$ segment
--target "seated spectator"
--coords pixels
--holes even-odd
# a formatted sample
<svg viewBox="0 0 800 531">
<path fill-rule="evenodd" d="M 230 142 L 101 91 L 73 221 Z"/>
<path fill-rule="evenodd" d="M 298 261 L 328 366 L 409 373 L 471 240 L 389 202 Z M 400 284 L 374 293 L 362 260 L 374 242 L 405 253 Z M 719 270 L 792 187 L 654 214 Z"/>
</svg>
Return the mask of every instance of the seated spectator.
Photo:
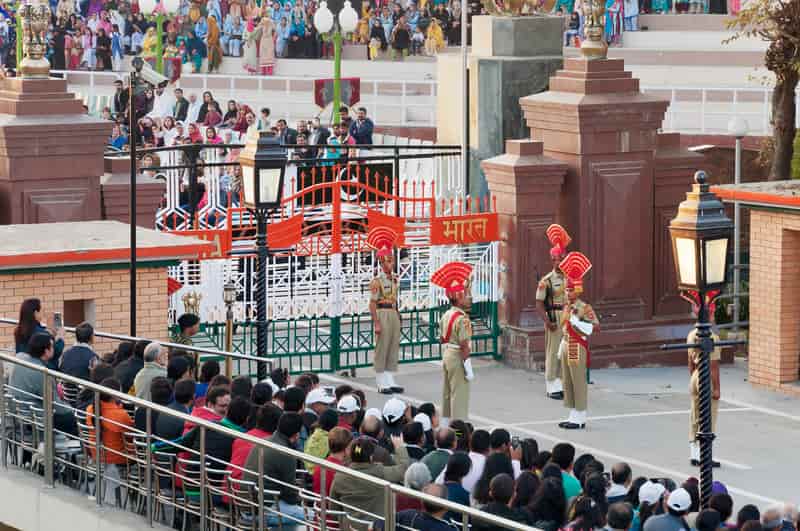
<svg viewBox="0 0 800 531">
<path fill-rule="evenodd" d="M 264 485 L 266 489 L 279 491 L 278 502 L 278 509 L 282 516 L 281 522 L 284 527 L 302 524 L 306 514 L 300 503 L 299 493 L 295 484 L 296 478 L 297 460 L 293 457 L 284 454 L 270 448 L 253 448 L 246 461 L 244 479 L 250 481 L 256 481 L 259 474 L 268 479 Z M 293 449 L 298 442 L 303 425 L 301 415 L 296 412 L 288 412 L 283 414 L 279 420 L 277 431 L 267 440 L 276 445 Z M 279 517 L 274 513 L 270 513 L 266 519 L 265 525 L 271 527 L 279 525 Z M 263 453 L 263 460 L 264 468 L 259 471 L 259 452 Z"/>
<path fill-rule="evenodd" d="M 731 517 L 733 512 L 733 500 L 730 495 L 727 494 L 726 490 L 723 492 L 714 493 L 715 491 L 724 489 L 721 483 L 715 481 L 712 490 L 713 494 L 709 501 L 709 509 L 715 509 L 719 514 L 722 526 L 726 526 L 728 521 Z M 718 489 L 714 489 L 715 485 Z"/>
<path fill-rule="evenodd" d="M 409 406 L 404 402 L 398 398 L 392 397 L 384 405 L 382 412 L 382 420 L 384 428 L 384 432 L 386 436 L 402 436 L 402 432 L 403 426 L 407 419 L 407 412 L 410 411 Z"/>
<path fill-rule="evenodd" d="M 90 372 L 90 380 L 92 383 L 99 384 L 107 378 L 110 378 L 114 376 L 114 370 L 112 366 L 103 362 L 99 362 L 94 365 Z M 80 411 L 85 411 L 89 404 L 94 403 L 94 390 L 87 388 L 83 388 L 80 392 L 74 404 L 74 408 Z"/>
<path fill-rule="evenodd" d="M 513 495 L 514 487 L 514 480 L 510 474 L 503 473 L 496 476 L 491 480 L 489 491 L 489 502 L 480 509 L 491 514 L 517 522 L 527 522 L 527 517 L 522 511 L 508 507 Z M 504 528 L 479 519 L 473 519 L 472 527 L 474 531 L 502 531 Z"/>
<path fill-rule="evenodd" d="M 539 453 L 539 447 L 537 441 L 531 438 L 527 438 L 520 441 L 521 449 L 520 467 L 522 471 L 527 471 L 535 473 L 536 469 L 536 459 Z"/>
<path fill-rule="evenodd" d="M 611 469 L 611 484 L 606 495 L 610 504 L 616 503 L 624 500 L 628 493 L 628 488 L 633 480 L 633 473 L 628 463 L 616 463 Z"/>
<path fill-rule="evenodd" d="M 8 384 L 15 399 L 21 401 L 32 402 L 35 407 L 43 408 L 42 399 L 44 395 L 44 386 L 45 380 L 39 371 L 18 365 L 13 368 Z M 51 360 L 54 354 L 54 344 L 53 337 L 47 332 L 35 332 L 26 343 L 26 352 L 18 352 L 16 358 L 23 361 L 42 367 L 47 367 L 47 363 Z M 77 426 L 72 410 L 60 399 L 56 389 L 56 381 L 51 378 L 51 395 L 55 404 L 53 416 L 55 430 L 69 434 L 77 435 Z"/>
<path fill-rule="evenodd" d="M 472 466 L 472 462 L 468 454 L 461 452 L 455 452 L 450 457 L 444 475 L 444 484 L 447 489 L 447 500 L 469 507 L 470 505 L 470 493 L 463 487 L 462 482 L 464 478 L 469 472 Z M 460 515 L 452 512 L 449 512 L 447 519 L 460 520 Z"/>
<path fill-rule="evenodd" d="M 121 362 L 116 366 L 114 376 L 120 383 L 122 392 L 127 394 L 134 383 L 135 378 L 144 366 L 144 350 L 150 342 L 146 340 L 138 340 L 135 344 L 132 356 Z"/>
<path fill-rule="evenodd" d="M 92 325 L 86 321 L 75 326 L 76 344 L 64 351 L 60 360 L 60 370 L 68 375 L 86 380 L 89 380 L 91 369 L 98 360 L 98 356 L 93 349 L 94 333 Z"/>
<path fill-rule="evenodd" d="M 395 451 L 395 460 L 397 464 L 388 466 L 372 461 L 376 445 L 370 438 L 360 437 L 351 444 L 349 452 L 350 468 L 356 471 L 370 475 L 390 482 L 399 483 L 404 479 L 404 475 L 409 463 L 409 459 L 401 438 L 395 437 L 391 438 Z M 332 499 L 342 503 L 341 508 L 357 518 L 364 518 L 368 516 L 361 511 L 384 518 L 384 493 L 379 489 L 375 489 L 373 485 L 351 478 L 344 478 L 338 475 L 334 479 L 330 494 Z"/>
<path fill-rule="evenodd" d="M 575 40 L 580 34 L 579 30 L 580 26 L 580 17 L 578 13 L 573 11 L 570 16 L 567 23 L 567 28 L 564 32 L 564 46 L 567 47 L 571 46 Z"/>
<path fill-rule="evenodd" d="M 594 531 L 603 527 L 605 516 L 601 511 L 600 506 L 589 496 L 582 494 L 577 497 L 568 513 L 568 518 L 569 522 L 564 529 L 576 531 Z"/>
<path fill-rule="evenodd" d="M 638 495 L 639 503 L 638 512 L 635 517 L 632 527 L 633 530 L 641 530 L 651 516 L 663 514 L 664 509 L 663 503 L 665 495 L 668 493 L 665 487 L 659 482 L 655 482 L 647 480 L 639 489 Z"/>
<path fill-rule="evenodd" d="M 167 377 L 166 365 L 167 361 L 167 353 L 162 347 L 160 343 L 153 342 L 148 344 L 143 353 L 143 367 L 135 376 L 131 391 L 136 397 L 141 399 L 150 400 L 150 384 L 153 378 L 158 377 Z"/>
<path fill-rule="evenodd" d="M 249 376 L 242 375 L 234 378 L 231 382 L 231 395 L 232 399 L 238 396 L 249 400 L 253 387 L 251 379 Z"/>
<path fill-rule="evenodd" d="M 425 452 L 421 445 L 424 444 L 424 434 L 423 425 L 419 422 L 411 422 L 403 425 L 403 440 L 406 446 L 406 449 L 412 462 L 416 462 L 421 460 L 425 456 Z"/>
<path fill-rule="evenodd" d="M 579 481 L 572 474 L 573 463 L 575 455 L 575 447 L 568 443 L 559 443 L 554 446 L 552 450 L 552 461 L 561 467 L 563 487 L 568 501 L 580 494 L 582 490 Z"/>
<path fill-rule="evenodd" d="M 123 435 L 133 427 L 133 421 L 116 398 L 101 392 L 100 397 L 101 435 L 103 451 L 102 455 L 104 464 L 125 464 L 127 460 Z M 90 442 L 90 450 L 92 457 L 96 459 L 94 404 L 87 406 L 86 426 L 89 430 Z M 120 391 L 121 387 L 116 379 L 108 378 L 99 384 L 111 390 Z"/>
<path fill-rule="evenodd" d="M 470 450 L 468 454 L 472 464 L 469 473 L 462 479 L 462 486 L 472 495 L 476 484 L 482 475 L 485 466 L 486 458 L 489 454 L 490 448 L 490 435 L 488 431 L 479 429 L 472 434 L 470 441 Z"/>
<path fill-rule="evenodd" d="M 506 474 L 513 478 L 514 470 L 510 458 L 504 453 L 492 453 L 487 457 L 482 475 L 477 482 L 472 493 L 474 501 L 473 505 L 486 505 L 491 502 L 490 491 L 490 483 L 497 475 Z"/>
<path fill-rule="evenodd" d="M 555 531 L 559 529 L 563 526 L 565 519 L 567 504 L 562 485 L 561 478 L 543 478 L 540 486 L 525 510 L 530 524 L 535 527 L 544 531 Z"/>
<path fill-rule="evenodd" d="M 150 383 L 150 401 L 158 405 L 167 406 L 172 402 L 173 389 L 170 381 L 166 377 L 159 376 L 152 379 Z M 140 407 L 135 410 L 134 419 L 134 425 L 139 432 L 147 432 L 147 409 Z M 150 429 L 151 433 L 155 431 L 160 414 L 156 411 L 151 411 L 151 420 Z"/>
<path fill-rule="evenodd" d="M 516 446 L 512 446 L 512 440 L 509 432 L 501 427 L 492 431 L 490 440 L 491 448 L 491 453 L 502 453 L 510 457 L 514 472 L 513 478 L 518 477 L 521 472 L 521 465 L 520 461 L 521 455 L 521 448 L 517 441 Z"/>
<path fill-rule="evenodd" d="M 764 531 L 780 531 L 783 527 L 783 506 L 779 505 L 771 505 L 762 514 L 761 521 L 761 525 Z"/>
<path fill-rule="evenodd" d="M 195 390 L 195 384 L 193 380 L 180 380 L 174 384 L 174 400 L 167 406 L 171 409 L 184 414 L 191 414 Z M 155 423 L 155 434 L 160 438 L 167 440 L 173 440 L 179 438 L 183 432 L 184 424 L 183 419 L 170 415 L 159 415 Z M 153 391 L 151 383 L 151 393 Z"/>
<path fill-rule="evenodd" d="M 414 509 L 403 510 L 397 513 L 396 518 L 397 527 L 401 529 L 413 529 L 423 531 L 456 531 L 458 528 L 446 520 L 447 509 L 434 503 L 422 502 L 422 510 Z M 446 498 L 446 490 L 444 486 L 432 483 L 423 487 L 422 493 L 439 498 Z M 382 520 L 376 520 L 371 528 L 376 531 L 383 531 L 386 523 Z"/>
<path fill-rule="evenodd" d="M 250 400 L 253 407 L 251 410 L 251 416 L 248 420 L 247 425 L 248 429 L 255 427 L 256 422 L 255 415 L 257 412 L 259 407 L 266 404 L 271 404 L 272 396 L 273 393 L 272 388 L 268 383 L 260 382 L 253 386 L 251 391 Z"/>
<path fill-rule="evenodd" d="M 746 522 L 755 521 L 760 523 L 761 517 L 759 510 L 756 506 L 751 504 L 747 504 L 740 508 L 737 514 L 737 523 L 736 528 L 740 530 Z"/>
<path fill-rule="evenodd" d="M 380 463 L 386 465 L 390 465 L 394 464 L 393 458 L 388 448 L 391 448 L 391 445 L 387 443 L 383 428 L 383 423 L 377 416 L 366 416 L 360 425 L 360 430 L 362 437 L 368 437 L 376 444 L 372 457 L 373 462 Z"/>
<path fill-rule="evenodd" d="M 422 491 L 424 487 L 431 483 L 432 480 L 427 466 L 419 462 L 410 464 L 404 475 L 404 486 L 415 491 Z M 422 504 L 419 499 L 401 494 L 396 495 L 396 511 L 398 512 L 409 509 L 422 510 Z"/>
<path fill-rule="evenodd" d="M 193 408 L 191 415 L 195 417 L 213 422 L 219 422 L 226 414 L 231 401 L 230 389 L 221 384 L 217 386 L 212 386 L 209 390 L 206 399 L 206 403 L 202 406 Z M 195 425 L 187 421 L 184 426 L 184 433 L 190 431 Z"/>
<path fill-rule="evenodd" d="M 274 433 L 277 428 L 282 412 L 278 407 L 269 403 L 255 408 L 255 426 L 246 433 L 249 435 L 263 439 L 269 439 Z M 233 442 L 230 464 L 227 469 L 231 471 L 231 478 L 239 480 L 242 477 L 247 459 L 254 445 L 248 441 L 242 439 L 238 439 Z"/>
<path fill-rule="evenodd" d="M 422 461 L 429 469 L 433 478 L 438 477 L 440 473 L 444 471 L 450 456 L 453 452 L 456 446 L 456 436 L 454 431 L 449 428 L 440 428 L 436 433 L 436 449 L 425 456 Z"/>
<path fill-rule="evenodd" d="M 417 414 L 413 419 L 414 421 L 422 423 L 425 437 L 425 441 L 423 447 L 426 453 L 435 450 L 435 444 L 434 429 L 438 429 L 438 422 L 436 427 L 434 427 L 432 417 L 424 412 L 420 406 Z"/>
<path fill-rule="evenodd" d="M 679 531 L 683 530 L 688 531 L 688 526 L 685 521 L 685 517 L 688 513 L 691 506 L 691 497 L 685 489 L 679 488 L 669 494 L 667 501 L 667 514 L 657 515 L 647 519 L 643 526 L 643 531 Z M 642 495 L 640 491 L 640 499 Z"/>
<path fill-rule="evenodd" d="M 515 481 L 514 490 L 514 494 L 510 503 L 510 507 L 514 509 L 524 510 L 529 505 L 533 498 L 541 483 L 541 479 L 532 472 L 525 470 L 520 475 Z"/>
<path fill-rule="evenodd" d="M 302 415 L 305 427 L 308 430 L 319 421 L 321 415 L 330 408 L 331 404 L 335 403 L 335 397 L 325 392 L 325 390 L 318 387 L 309 391 L 306 396 L 305 401 L 305 409 Z M 338 414 L 337 421 L 338 423 Z"/>
<path fill-rule="evenodd" d="M 315 426 L 311 435 L 306 442 L 303 452 L 320 459 L 324 459 L 328 456 L 329 448 L 328 438 L 331 430 L 337 426 L 338 422 L 338 415 L 335 410 L 329 409 L 323 412 Z M 308 471 L 313 473 L 316 466 L 312 463 L 306 461 L 305 466 Z"/>
<path fill-rule="evenodd" d="M 221 372 L 220 366 L 218 361 L 214 360 L 205 360 L 200 369 L 200 381 L 196 384 L 195 391 L 196 395 L 195 398 L 205 397 L 208 390 L 210 381 Z"/>
<path fill-rule="evenodd" d="M 607 515 L 606 531 L 629 531 L 633 520 L 633 511 L 630 505 L 624 502 L 617 502 L 610 505 Z"/>
<path fill-rule="evenodd" d="M 720 527 L 724 527 L 720 514 L 717 510 L 710 508 L 711 509 L 706 509 L 699 512 L 695 520 L 694 530 L 699 531 L 717 531 Z"/>
<path fill-rule="evenodd" d="M 192 379 L 193 371 L 192 364 L 192 360 L 191 356 L 177 355 L 171 358 L 167 365 L 167 377 L 174 385 L 177 381 Z"/>
<path fill-rule="evenodd" d="M 350 430 L 336 426 L 330 432 L 328 437 L 329 453 L 325 460 L 338 465 L 344 465 L 347 449 L 352 439 L 352 434 Z M 312 477 L 313 492 L 321 494 L 322 484 L 322 471 L 320 467 L 315 467 Z M 324 472 L 325 474 L 325 480 L 326 496 L 330 491 L 336 471 L 327 467 Z"/>
<path fill-rule="evenodd" d="M 454 450 L 458 452 L 469 453 L 471 435 L 473 430 L 471 424 L 459 419 L 456 419 L 451 422 L 449 427 L 456 433 L 456 446 Z"/>
<path fill-rule="evenodd" d="M 350 393 L 341 397 L 337 403 L 337 411 L 339 415 L 339 426 L 350 430 L 354 438 L 358 437 L 360 435 L 354 426 L 360 410 L 360 403 L 356 397 Z"/>
</svg>

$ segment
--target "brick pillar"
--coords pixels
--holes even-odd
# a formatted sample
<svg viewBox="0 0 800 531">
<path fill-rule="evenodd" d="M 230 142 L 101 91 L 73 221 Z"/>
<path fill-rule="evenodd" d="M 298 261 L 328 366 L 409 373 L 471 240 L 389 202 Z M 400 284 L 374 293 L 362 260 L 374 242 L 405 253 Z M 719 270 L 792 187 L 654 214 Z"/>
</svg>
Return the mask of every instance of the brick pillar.
<svg viewBox="0 0 800 531">
<path fill-rule="evenodd" d="M 483 161 L 482 168 L 486 176 L 489 190 L 496 200 L 500 223 L 501 242 L 499 255 L 501 267 L 500 283 L 502 298 L 499 307 L 500 322 L 504 327 L 503 350 L 505 359 L 515 366 L 531 367 L 534 345 L 541 343 L 543 330 L 535 311 L 536 274 L 542 276 L 550 270 L 549 247 L 545 234 L 546 227 L 559 220 L 561 190 L 567 170 L 567 164 L 543 155 L 543 143 L 530 140 L 511 140 L 506 142 L 506 153 Z M 538 345 L 537 352 L 542 353 L 542 347 Z"/>
<path fill-rule="evenodd" d="M 749 331 L 749 381 L 756 385 L 772 388 L 786 388 L 784 384 L 797 381 L 800 368 L 800 331 L 796 325 L 797 302 L 800 298 L 800 235 L 800 214 L 791 212 L 768 211 L 753 209 L 751 213 L 750 240 Z"/>
</svg>

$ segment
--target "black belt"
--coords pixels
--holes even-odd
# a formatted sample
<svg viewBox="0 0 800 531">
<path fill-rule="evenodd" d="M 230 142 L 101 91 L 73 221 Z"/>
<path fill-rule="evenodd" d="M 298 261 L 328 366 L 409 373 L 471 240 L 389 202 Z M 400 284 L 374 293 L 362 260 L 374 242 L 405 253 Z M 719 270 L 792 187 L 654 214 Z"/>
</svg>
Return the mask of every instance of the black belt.
<svg viewBox="0 0 800 531">
<path fill-rule="evenodd" d="M 395 309 L 395 304 L 391 303 L 377 303 L 377 305 L 376 305 L 378 309 Z"/>
<path fill-rule="evenodd" d="M 551 310 L 562 310 L 564 306 L 562 305 L 550 305 L 548 309 Z"/>
</svg>

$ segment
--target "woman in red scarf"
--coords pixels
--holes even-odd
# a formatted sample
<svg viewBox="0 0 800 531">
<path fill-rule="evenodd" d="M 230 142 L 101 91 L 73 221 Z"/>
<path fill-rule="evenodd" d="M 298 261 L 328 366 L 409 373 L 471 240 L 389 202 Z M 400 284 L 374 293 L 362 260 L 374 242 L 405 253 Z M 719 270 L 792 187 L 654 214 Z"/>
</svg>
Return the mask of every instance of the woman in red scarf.
<svg viewBox="0 0 800 531">
<path fill-rule="evenodd" d="M 198 127 L 195 123 L 190 123 L 188 127 L 188 137 L 191 143 L 203 143 L 203 138 Z"/>
</svg>

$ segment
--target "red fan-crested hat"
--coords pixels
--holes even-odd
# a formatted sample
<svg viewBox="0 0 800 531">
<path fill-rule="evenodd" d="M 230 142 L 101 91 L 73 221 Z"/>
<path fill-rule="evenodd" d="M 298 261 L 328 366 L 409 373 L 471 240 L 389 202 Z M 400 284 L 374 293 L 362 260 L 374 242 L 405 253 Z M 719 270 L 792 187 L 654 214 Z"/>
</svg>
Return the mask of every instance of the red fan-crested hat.
<svg viewBox="0 0 800 531">
<path fill-rule="evenodd" d="M 572 240 L 566 231 L 561 225 L 555 224 L 551 224 L 546 230 L 547 237 L 551 245 L 550 254 L 553 258 L 559 257 L 564 255 L 567 247 Z"/>
<path fill-rule="evenodd" d="M 380 258 L 390 256 L 397 238 L 397 233 L 393 230 L 385 226 L 380 226 L 370 229 L 367 235 L 367 244 L 373 249 L 377 251 L 377 256 Z"/>
<path fill-rule="evenodd" d="M 587 272 L 591 269 L 592 265 L 586 256 L 578 251 L 571 252 L 560 262 L 559 267 L 567 278 L 567 287 L 582 290 L 583 278 Z"/>
<path fill-rule="evenodd" d="M 700 301 L 699 293 L 695 290 L 685 290 L 681 292 L 680 296 L 691 304 L 693 313 L 697 315 L 699 311 Z M 717 301 L 721 293 L 721 290 L 712 290 L 706 293 L 706 304 L 708 309 L 709 315 L 714 315 L 716 308 Z"/>
<path fill-rule="evenodd" d="M 454 295 L 465 290 L 466 283 L 472 272 L 473 266 L 464 262 L 450 262 L 440 267 L 431 277 L 432 283 L 443 288 L 448 296 Z"/>
</svg>

